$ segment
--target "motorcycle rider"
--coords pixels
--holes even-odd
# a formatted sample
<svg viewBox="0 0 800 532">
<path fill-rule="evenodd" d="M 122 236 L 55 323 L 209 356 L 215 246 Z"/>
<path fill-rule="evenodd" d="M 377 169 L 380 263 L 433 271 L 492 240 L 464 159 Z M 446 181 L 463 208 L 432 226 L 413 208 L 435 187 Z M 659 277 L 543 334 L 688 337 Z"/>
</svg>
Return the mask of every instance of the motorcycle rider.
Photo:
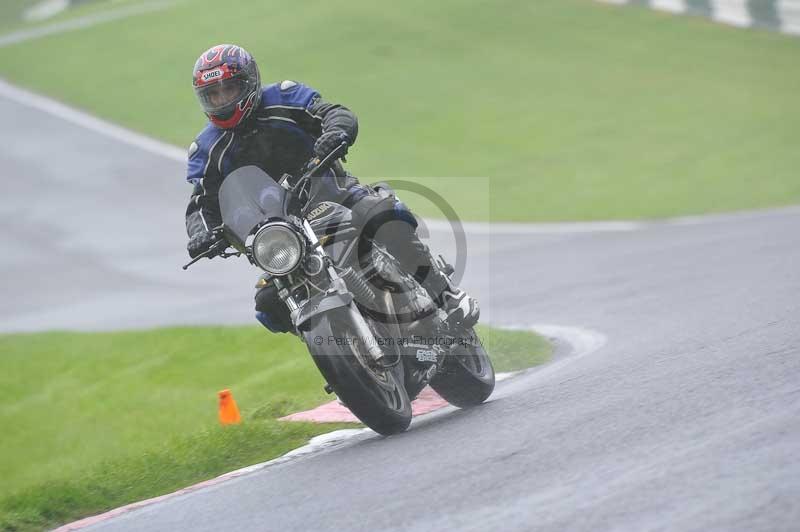
<svg viewBox="0 0 800 532">
<path fill-rule="evenodd" d="M 193 88 L 209 121 L 189 148 L 187 180 L 195 186 L 186 212 L 186 227 L 189 238 L 187 249 L 192 259 L 208 250 L 220 236 L 212 230 L 222 224 L 217 194 L 222 182 L 229 173 L 242 166 L 255 165 L 277 180 L 285 174 L 300 175 L 306 163 L 313 157 L 323 158 L 346 142 L 346 148 L 353 145 L 359 132 L 356 116 L 344 106 L 324 101 L 317 91 L 301 83 L 289 80 L 262 87 L 258 65 L 248 52 L 236 45 L 222 44 L 210 48 L 197 59 L 193 72 Z M 417 221 L 404 204 L 392 195 L 382 194 L 343 171 L 329 171 L 314 179 L 310 202 L 332 201 L 350 208 L 354 219 L 368 236 L 379 232 L 380 241 L 408 273 L 412 273 L 434 300 L 448 314 L 448 321 L 467 327 L 474 325 L 479 318 L 479 307 L 476 301 L 450 282 L 449 278 L 438 268 L 426 245 L 421 242 L 416 232 Z M 272 332 L 288 332 L 291 328 L 288 309 L 278 297 L 276 288 L 262 275 L 256 296 L 256 318 Z"/>
</svg>

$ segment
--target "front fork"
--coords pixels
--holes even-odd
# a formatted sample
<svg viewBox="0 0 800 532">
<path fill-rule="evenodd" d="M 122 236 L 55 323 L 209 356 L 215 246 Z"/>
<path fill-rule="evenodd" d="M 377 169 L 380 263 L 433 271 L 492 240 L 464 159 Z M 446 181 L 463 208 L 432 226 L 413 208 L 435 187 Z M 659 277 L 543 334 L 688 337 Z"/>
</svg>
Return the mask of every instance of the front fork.
<svg viewBox="0 0 800 532">
<path fill-rule="evenodd" d="M 361 341 L 366 347 L 371 357 L 377 362 L 381 362 L 385 355 L 380 347 L 366 321 L 353 303 L 347 305 L 350 318 Z M 330 281 L 330 285 L 327 291 L 330 295 L 349 293 L 345 282 L 331 264 L 321 247 L 315 233 L 307 220 L 303 220 L 303 228 L 307 238 L 311 242 L 313 253 L 317 253 L 327 266 L 327 270 Z M 296 323 L 302 308 L 297 302 L 281 278 L 276 278 L 274 281 L 278 290 L 279 297 L 283 300 L 290 312 L 292 323 Z"/>
</svg>

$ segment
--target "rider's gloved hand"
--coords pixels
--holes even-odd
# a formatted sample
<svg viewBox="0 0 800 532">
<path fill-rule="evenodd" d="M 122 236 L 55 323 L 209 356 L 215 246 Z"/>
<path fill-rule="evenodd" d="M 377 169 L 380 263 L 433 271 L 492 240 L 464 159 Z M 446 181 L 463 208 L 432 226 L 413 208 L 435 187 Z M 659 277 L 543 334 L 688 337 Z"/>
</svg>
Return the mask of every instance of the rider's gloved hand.
<svg viewBox="0 0 800 532">
<path fill-rule="evenodd" d="M 333 130 L 324 133 L 318 138 L 314 146 L 314 154 L 321 159 L 323 159 L 335 150 L 344 142 L 346 145 L 339 155 L 341 158 L 346 154 L 351 142 L 349 137 L 344 131 L 338 130 Z"/>
<path fill-rule="evenodd" d="M 217 235 L 215 233 L 208 231 L 202 231 L 192 236 L 187 245 L 187 250 L 191 258 L 195 258 L 206 251 L 218 241 Z"/>
</svg>

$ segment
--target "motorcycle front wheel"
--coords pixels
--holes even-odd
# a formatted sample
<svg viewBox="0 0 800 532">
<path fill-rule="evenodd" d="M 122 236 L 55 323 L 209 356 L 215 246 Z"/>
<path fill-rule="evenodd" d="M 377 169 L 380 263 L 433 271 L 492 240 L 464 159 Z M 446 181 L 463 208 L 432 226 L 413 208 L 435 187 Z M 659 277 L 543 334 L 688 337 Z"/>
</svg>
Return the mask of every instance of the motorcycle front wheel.
<svg viewBox="0 0 800 532">
<path fill-rule="evenodd" d="M 411 420 L 411 404 L 404 386 L 402 361 L 393 367 L 385 368 L 377 364 L 370 355 L 363 340 L 357 334 L 351 318 L 351 307 L 340 307 L 318 316 L 302 334 L 311 355 L 319 370 L 338 397 L 356 417 L 373 430 L 383 435 L 397 434 L 406 430 Z"/>
</svg>

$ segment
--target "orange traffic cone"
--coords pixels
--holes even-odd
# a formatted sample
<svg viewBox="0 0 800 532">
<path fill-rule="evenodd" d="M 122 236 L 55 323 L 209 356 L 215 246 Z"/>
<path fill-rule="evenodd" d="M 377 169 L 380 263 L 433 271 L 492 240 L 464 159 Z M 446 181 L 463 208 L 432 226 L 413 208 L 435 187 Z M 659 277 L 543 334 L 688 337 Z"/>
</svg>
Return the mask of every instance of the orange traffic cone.
<svg viewBox="0 0 800 532">
<path fill-rule="evenodd" d="M 226 389 L 218 392 L 219 402 L 219 422 L 224 425 L 233 424 L 237 424 L 241 422 L 240 412 L 230 390 Z"/>
</svg>

